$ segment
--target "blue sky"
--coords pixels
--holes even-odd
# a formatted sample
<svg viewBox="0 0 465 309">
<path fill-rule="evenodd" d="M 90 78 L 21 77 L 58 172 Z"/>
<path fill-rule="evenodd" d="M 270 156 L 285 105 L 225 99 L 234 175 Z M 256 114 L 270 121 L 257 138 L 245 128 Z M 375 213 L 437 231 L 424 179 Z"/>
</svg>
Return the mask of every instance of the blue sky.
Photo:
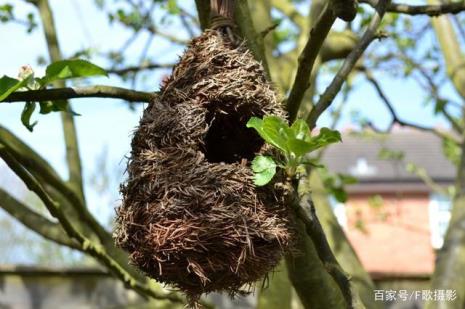
<svg viewBox="0 0 465 309">
<path fill-rule="evenodd" d="M 105 222 L 118 202 L 117 186 L 113 187 L 110 195 L 103 197 L 89 187 L 90 176 L 96 168 L 95 162 L 105 147 L 108 152 L 107 162 L 109 166 L 122 170 L 125 164 L 125 157 L 129 152 L 131 135 L 141 116 L 142 104 L 132 111 L 121 101 L 104 99 L 81 99 L 72 101 L 74 110 L 83 116 L 76 117 L 87 190 L 92 211 Z M 95 8 L 93 0 L 51 0 L 58 28 L 60 42 L 65 56 L 70 55 L 78 49 L 91 48 L 110 50 L 122 45 L 129 35 L 125 29 L 116 25 L 110 25 L 105 14 Z M 39 121 L 32 134 L 19 123 L 22 104 L 0 104 L 0 123 L 22 138 L 55 166 L 62 175 L 66 176 L 64 147 L 60 121 L 57 114 L 32 116 Z M 2 43 L 0 62 L 0 75 L 16 76 L 21 65 L 29 64 L 36 69 L 37 75 L 41 75 L 43 68 L 37 66 L 37 56 L 47 56 L 44 39 L 40 27 L 29 36 L 23 27 L 13 24 L 0 24 L 0 36 Z M 394 79 L 387 76 L 378 76 L 383 82 L 383 87 L 389 90 L 390 97 L 401 117 L 419 123 L 432 126 L 447 126 L 442 118 L 432 116 L 433 106 L 423 106 L 423 92 L 412 80 Z M 349 110 L 359 110 L 380 127 L 385 127 L 390 121 L 390 116 L 370 85 L 358 81 L 356 88 L 351 95 L 339 128 L 347 128 L 351 123 Z M 179 48 L 173 50 L 165 41 L 161 40 L 153 45 L 148 55 L 155 55 L 158 62 L 168 62 L 176 60 Z M 131 87 L 114 76 L 92 80 L 91 83 Z M 151 82 L 139 86 L 139 90 L 157 90 L 160 74 L 151 76 Z M 14 2 L 19 13 L 31 11 L 31 7 L 20 1 L 8 1 L 0 0 L 0 5 L 10 2 Z M 134 53 L 134 62 L 138 59 L 138 53 L 144 41 L 144 35 L 131 49 Z M 324 126 L 330 123 L 330 116 L 326 113 L 317 124 Z M 320 89 L 324 87 L 330 80 L 325 77 L 320 83 Z M 455 96 L 450 88 L 445 88 L 444 93 Z M 97 61 L 95 62 L 105 68 L 106 63 Z M 0 186 L 2 177 L 4 167 L 0 172 Z"/>
</svg>

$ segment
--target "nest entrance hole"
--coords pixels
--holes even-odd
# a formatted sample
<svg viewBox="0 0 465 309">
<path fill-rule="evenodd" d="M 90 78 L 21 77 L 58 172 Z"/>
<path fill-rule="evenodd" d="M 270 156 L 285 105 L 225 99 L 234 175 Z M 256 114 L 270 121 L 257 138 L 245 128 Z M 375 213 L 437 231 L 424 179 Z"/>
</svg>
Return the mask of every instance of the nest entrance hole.
<svg viewBox="0 0 465 309">
<path fill-rule="evenodd" d="M 228 108 L 223 110 L 213 109 L 209 109 L 205 119 L 210 125 L 204 141 L 204 153 L 208 162 L 213 163 L 219 163 L 223 162 L 228 164 L 235 163 L 241 163 L 243 159 L 250 161 L 254 158 L 256 153 L 260 150 L 263 145 L 263 141 L 254 129 L 247 128 L 246 124 L 253 114 L 249 108 L 241 108 L 239 111 L 232 108 Z"/>
</svg>

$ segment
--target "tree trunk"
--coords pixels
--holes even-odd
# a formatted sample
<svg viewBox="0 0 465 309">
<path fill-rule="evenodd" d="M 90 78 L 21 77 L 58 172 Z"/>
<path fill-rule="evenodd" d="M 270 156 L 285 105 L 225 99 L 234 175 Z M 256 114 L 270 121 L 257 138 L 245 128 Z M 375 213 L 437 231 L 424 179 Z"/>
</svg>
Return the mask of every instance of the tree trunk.
<svg viewBox="0 0 465 309">
<path fill-rule="evenodd" d="M 456 292 L 456 299 L 453 301 L 442 302 L 436 301 L 429 301 L 426 306 L 427 309 L 440 308 L 465 308 L 465 142 L 464 144 L 465 136 L 462 136 L 461 154 L 456 181 L 456 194 L 454 198 L 450 223 L 444 241 L 444 245 L 439 251 L 437 257 L 435 270 L 432 277 L 431 290 L 450 290 Z M 443 54 L 449 76 L 457 92 L 465 99 L 465 73 L 464 58 L 450 18 L 446 16 L 443 16 L 432 19 L 432 23 Z M 442 2 L 435 0 L 428 0 L 428 4 L 439 4 Z M 462 111 L 462 121 L 465 120 L 465 111 Z"/>
</svg>

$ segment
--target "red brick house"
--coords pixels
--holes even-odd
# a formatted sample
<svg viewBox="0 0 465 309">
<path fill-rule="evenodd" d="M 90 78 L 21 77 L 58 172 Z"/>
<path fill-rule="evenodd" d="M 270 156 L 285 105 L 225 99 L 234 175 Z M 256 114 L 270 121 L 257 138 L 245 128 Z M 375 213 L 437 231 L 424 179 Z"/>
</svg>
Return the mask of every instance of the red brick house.
<svg viewBox="0 0 465 309">
<path fill-rule="evenodd" d="M 345 204 L 333 203 L 334 211 L 367 271 L 375 278 L 428 278 L 434 268 L 435 250 L 440 248 L 450 215 L 450 200 L 447 195 L 436 192 L 419 177 L 407 171 L 406 165 L 411 162 L 420 168 L 424 168 L 429 177 L 440 187 L 445 188 L 453 184 L 456 171 L 454 166 L 443 156 L 441 139 L 430 133 L 409 129 L 397 129 L 390 135 L 381 136 L 373 133 L 360 137 L 361 134 L 344 134 L 342 143 L 330 147 L 324 155 L 324 162 L 331 172 L 349 174 L 358 178 L 358 184 L 347 186 L 348 199 Z M 380 158 L 388 152 L 396 153 L 390 158 Z"/>
</svg>

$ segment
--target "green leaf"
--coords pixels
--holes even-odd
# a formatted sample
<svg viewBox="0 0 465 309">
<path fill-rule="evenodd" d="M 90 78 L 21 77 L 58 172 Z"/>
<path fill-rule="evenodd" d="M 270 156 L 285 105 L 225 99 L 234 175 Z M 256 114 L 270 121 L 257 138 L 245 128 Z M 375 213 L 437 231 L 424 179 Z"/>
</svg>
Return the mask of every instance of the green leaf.
<svg viewBox="0 0 465 309">
<path fill-rule="evenodd" d="M 37 123 L 37 121 L 31 124 L 30 121 L 31 121 L 31 117 L 36 107 L 36 103 L 34 102 L 26 102 L 23 110 L 21 116 L 21 120 L 23 124 L 28 130 L 32 132 L 34 127 Z"/>
<path fill-rule="evenodd" d="M 345 203 L 346 202 L 348 197 L 347 193 L 343 187 L 337 187 L 331 189 L 331 193 L 337 201 L 341 203 Z"/>
<path fill-rule="evenodd" d="M 436 115 L 444 110 L 448 102 L 448 101 L 445 100 L 440 98 L 436 100 L 434 110 L 434 114 Z"/>
<path fill-rule="evenodd" d="M 300 163 L 304 164 L 309 165 L 316 168 L 324 168 L 326 167 L 322 164 L 320 162 L 317 158 L 306 158 Z"/>
<path fill-rule="evenodd" d="M 254 182 L 256 186 L 263 186 L 270 182 L 276 173 L 276 169 L 277 165 L 271 157 L 265 156 L 257 156 L 252 162 L 252 169 L 254 172 Z"/>
<path fill-rule="evenodd" d="M 294 138 L 290 138 L 288 141 L 288 146 L 289 150 L 299 157 L 325 146 L 334 143 L 341 141 L 341 134 L 337 131 L 331 130 L 327 128 L 322 128 L 317 136 L 313 137 L 312 138 L 307 130 L 308 126 L 301 124 L 297 124 L 292 131 L 294 132 L 298 132 L 299 137 L 303 137 L 305 140 Z M 305 138 L 305 134 L 307 135 Z"/>
<path fill-rule="evenodd" d="M 341 135 L 339 131 L 329 129 L 324 127 L 320 129 L 320 132 L 317 136 L 313 137 L 311 143 L 313 143 L 314 147 L 312 151 L 328 145 L 333 143 L 342 142 L 342 140 Z"/>
<path fill-rule="evenodd" d="M 447 159 L 451 162 L 456 166 L 458 166 L 460 161 L 461 152 L 459 144 L 453 140 L 449 138 L 444 138 L 442 142 L 442 148 L 443 152 Z"/>
<path fill-rule="evenodd" d="M 178 15 L 181 11 L 178 5 L 176 0 L 168 0 L 167 5 L 167 9 L 170 14 Z"/>
<path fill-rule="evenodd" d="M 349 185 L 356 184 L 358 183 L 358 179 L 355 177 L 351 175 L 347 174 L 338 173 L 337 176 L 339 177 L 340 181 L 343 185 Z"/>
<path fill-rule="evenodd" d="M 107 72 L 102 68 L 85 60 L 65 60 L 61 61 L 58 61 L 51 64 L 46 68 L 46 74 L 40 81 L 41 85 L 43 86 L 57 80 L 62 80 L 82 77 L 101 76 L 108 76 Z"/>
<path fill-rule="evenodd" d="M 249 128 L 254 128 L 258 133 L 266 142 L 283 151 L 287 153 L 288 151 L 287 144 L 287 140 L 289 137 L 289 128 L 284 120 L 276 116 L 265 116 L 264 119 L 253 117 L 248 121 L 247 126 Z"/>
<path fill-rule="evenodd" d="M 288 149 L 298 157 L 302 156 L 311 151 L 315 148 L 313 143 L 309 143 L 305 141 L 298 139 L 292 138 L 288 140 Z"/>
<path fill-rule="evenodd" d="M 3 76 L 0 80 L 0 101 L 4 100 L 6 98 L 12 93 L 21 88 L 27 85 L 32 75 L 28 76 L 22 80 L 15 79 L 7 76 Z"/>
<path fill-rule="evenodd" d="M 309 141 L 311 137 L 310 132 L 310 130 L 307 124 L 304 120 L 300 119 L 298 119 L 292 124 L 291 129 L 293 133 L 295 138 L 301 140 Z"/>
<path fill-rule="evenodd" d="M 324 145 L 323 146 L 333 143 L 342 142 L 342 140 L 340 132 L 336 130 L 332 130 L 328 128 L 324 127 L 320 129 L 320 131 L 319 135 L 314 138 L 317 140 Z"/>
</svg>

